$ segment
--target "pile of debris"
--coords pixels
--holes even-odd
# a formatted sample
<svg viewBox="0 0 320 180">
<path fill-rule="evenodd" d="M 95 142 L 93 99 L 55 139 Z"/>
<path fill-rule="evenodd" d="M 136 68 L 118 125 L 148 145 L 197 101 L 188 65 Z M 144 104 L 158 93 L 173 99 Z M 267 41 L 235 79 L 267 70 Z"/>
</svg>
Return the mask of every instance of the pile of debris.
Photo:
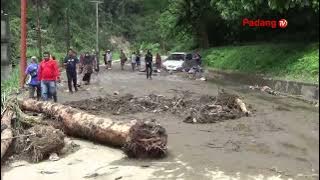
<svg viewBox="0 0 320 180">
<path fill-rule="evenodd" d="M 182 117 L 186 123 L 211 123 L 231 119 L 236 119 L 241 117 L 250 115 L 251 113 L 242 101 L 239 96 L 222 91 L 216 96 L 202 96 L 197 98 L 185 93 L 179 95 L 172 98 L 170 98 L 160 95 L 151 94 L 147 96 L 139 97 L 135 97 L 131 94 L 127 94 L 123 96 L 112 96 L 108 95 L 102 99 L 102 97 L 79 101 L 66 103 L 67 105 L 85 110 L 95 114 L 104 113 L 109 113 L 116 115 L 132 114 L 142 112 L 156 113 L 163 112 L 168 112 Z"/>
<path fill-rule="evenodd" d="M 123 96 L 107 96 L 103 98 L 101 97 L 96 98 L 77 101 L 65 103 L 67 105 L 87 111 L 94 114 L 100 114 L 102 110 L 102 112 L 108 112 L 114 115 L 127 114 L 142 112 L 151 112 L 149 111 L 158 112 L 165 111 L 169 108 L 170 100 L 164 98 L 164 96 L 151 94 L 151 95 L 143 97 L 135 97 L 131 94 L 127 94 Z"/>
<path fill-rule="evenodd" d="M 237 119 L 241 117 L 251 115 L 251 111 L 249 111 L 238 95 L 236 95 L 225 92 L 223 90 L 219 92 L 218 97 L 208 97 L 204 96 L 199 99 L 199 105 L 191 107 L 188 113 L 189 114 L 184 120 L 184 122 L 189 123 L 213 123 L 233 119 Z"/>
<path fill-rule="evenodd" d="M 15 154 L 19 154 L 20 158 L 22 158 L 32 162 L 38 162 L 42 160 L 47 159 L 51 154 L 60 152 L 64 146 L 64 139 L 65 135 L 62 131 L 54 128 L 51 126 L 37 125 L 28 129 L 22 130 L 24 129 L 15 130 L 14 132 L 16 138 L 13 142 L 13 150 Z"/>
<path fill-rule="evenodd" d="M 167 135 L 165 129 L 159 125 L 154 122 L 150 122 L 144 123 L 138 122 L 140 123 L 135 124 L 130 130 L 129 140 L 127 142 L 122 148 L 127 155 L 132 158 L 160 158 L 166 155 L 167 147 L 166 148 L 167 140 Z"/>
<path fill-rule="evenodd" d="M 254 90 L 258 90 L 262 92 L 265 92 L 269 94 L 277 96 L 281 94 L 280 93 L 279 91 L 276 91 L 267 86 L 261 86 L 263 87 L 256 85 L 254 86 L 249 86 L 249 89 Z"/>
</svg>

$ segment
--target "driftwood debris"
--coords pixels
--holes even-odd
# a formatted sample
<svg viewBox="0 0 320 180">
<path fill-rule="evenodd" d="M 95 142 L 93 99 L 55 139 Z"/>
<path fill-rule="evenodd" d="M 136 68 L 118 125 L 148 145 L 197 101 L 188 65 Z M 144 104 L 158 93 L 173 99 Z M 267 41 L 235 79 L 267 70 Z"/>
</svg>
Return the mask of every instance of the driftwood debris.
<svg viewBox="0 0 320 180">
<path fill-rule="evenodd" d="M 20 110 L 22 109 L 19 108 L 15 108 L 15 111 L 20 122 L 27 125 L 31 126 L 38 125 L 47 125 L 43 120 L 43 118 L 35 116 L 32 116 L 27 114 Z"/>
<path fill-rule="evenodd" d="M 12 141 L 13 133 L 11 129 L 11 120 L 13 116 L 14 112 L 8 109 L 4 112 L 4 114 L 1 120 L 1 124 L 5 124 L 7 128 L 2 131 L 1 134 L 1 158 L 3 157 L 6 152 Z"/>
<path fill-rule="evenodd" d="M 57 103 L 37 101 L 29 99 L 27 100 L 19 101 L 19 105 L 21 109 L 46 114 L 61 119 L 64 127 L 64 131 L 68 134 L 92 140 L 98 142 L 119 147 L 123 147 L 125 153 L 130 157 L 160 157 L 166 154 L 167 148 L 167 135 L 165 129 L 161 126 L 153 122 L 142 122 L 138 121 L 122 122 L 114 121 L 109 118 L 92 115 L 69 106 L 63 105 Z"/>
<path fill-rule="evenodd" d="M 28 129 L 20 132 L 18 131 L 14 132 L 20 135 L 15 139 L 13 145 L 13 149 L 15 154 L 19 154 L 19 157 L 23 158 L 31 162 L 38 162 L 45 159 L 49 157 L 50 154 L 55 153 L 59 153 L 64 146 L 64 139 L 65 135 L 62 131 L 51 126 L 41 125 L 36 125 Z"/>
<path fill-rule="evenodd" d="M 257 85 L 253 86 L 249 86 L 249 89 L 254 90 L 260 90 L 261 92 L 265 92 L 269 94 L 277 96 L 280 95 L 280 92 L 274 90 L 267 86 L 261 86 L 261 87 Z"/>
<path fill-rule="evenodd" d="M 250 113 L 251 115 L 251 112 L 247 110 L 246 106 L 242 101 L 241 99 L 237 98 L 236 97 L 235 102 L 240 108 L 242 112 L 243 112 L 248 116 Z"/>
</svg>

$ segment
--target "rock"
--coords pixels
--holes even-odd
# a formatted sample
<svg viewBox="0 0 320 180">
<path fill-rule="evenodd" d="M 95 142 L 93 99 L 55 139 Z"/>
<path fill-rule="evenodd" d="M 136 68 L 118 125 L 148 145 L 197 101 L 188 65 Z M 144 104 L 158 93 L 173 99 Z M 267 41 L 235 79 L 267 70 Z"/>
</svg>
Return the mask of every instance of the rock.
<svg viewBox="0 0 320 180">
<path fill-rule="evenodd" d="M 54 174 L 58 172 L 55 171 L 39 171 L 40 174 Z"/>
<path fill-rule="evenodd" d="M 92 173 L 94 174 L 90 174 L 83 177 L 84 178 L 94 178 L 99 176 L 99 174 L 97 173 Z"/>
<path fill-rule="evenodd" d="M 193 118 L 193 123 L 197 123 L 197 122 L 196 118 Z"/>
<path fill-rule="evenodd" d="M 114 91 L 113 94 L 115 95 L 119 95 L 119 92 L 118 91 Z"/>
<path fill-rule="evenodd" d="M 206 78 L 205 77 L 201 77 L 200 80 L 202 81 L 206 81 Z"/>
<path fill-rule="evenodd" d="M 52 161 L 56 161 L 60 159 L 58 155 L 56 153 L 52 153 L 51 155 L 50 153 L 49 160 Z"/>
<path fill-rule="evenodd" d="M 5 124 L 1 124 L 1 132 L 4 130 L 8 128 L 9 127 Z"/>
<path fill-rule="evenodd" d="M 271 90 L 271 88 L 267 86 L 263 86 L 261 89 L 261 91 Z"/>
<path fill-rule="evenodd" d="M 15 168 L 15 167 L 26 166 L 28 163 L 25 161 L 19 161 L 15 162 L 14 161 L 11 165 L 10 163 L 10 167 Z"/>
</svg>

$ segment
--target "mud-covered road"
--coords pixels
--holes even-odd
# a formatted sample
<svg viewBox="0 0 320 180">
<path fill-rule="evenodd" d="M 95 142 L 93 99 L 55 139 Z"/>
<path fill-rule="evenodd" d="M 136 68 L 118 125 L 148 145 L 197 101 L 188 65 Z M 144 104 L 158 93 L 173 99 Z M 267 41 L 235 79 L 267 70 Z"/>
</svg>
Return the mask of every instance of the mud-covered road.
<svg viewBox="0 0 320 180">
<path fill-rule="evenodd" d="M 46 163 L 53 167 L 54 163 L 61 168 L 65 160 L 81 159 L 81 170 L 77 171 L 68 165 L 69 173 L 61 169 L 61 173 L 49 174 L 35 174 L 29 178 L 53 179 L 57 178 L 62 179 L 72 177 L 87 179 L 84 174 L 96 165 L 97 169 L 101 165 L 119 168 L 114 172 L 97 174 L 91 179 L 114 179 L 118 177 L 122 179 L 188 179 L 192 180 L 199 179 L 232 179 L 261 179 L 265 178 L 284 179 L 319 179 L 319 113 L 318 108 L 299 101 L 283 97 L 278 97 L 247 90 L 245 87 L 228 85 L 228 83 L 212 82 L 190 80 L 178 74 L 159 73 L 151 80 L 147 80 L 144 73 L 131 72 L 128 65 L 126 71 L 122 71 L 115 65 L 113 70 L 107 72 L 103 67 L 98 75 L 94 73 L 91 85 L 81 87 L 80 91 L 74 94 L 68 94 L 65 81 L 59 88 L 59 102 L 63 103 L 112 94 L 116 91 L 121 95 L 128 93 L 138 96 L 145 96 L 151 94 L 156 94 L 171 97 L 186 91 L 193 96 L 209 95 L 216 96 L 220 87 L 229 91 L 234 92 L 242 96 L 245 103 L 251 105 L 256 110 L 253 116 L 209 124 L 192 124 L 184 123 L 181 117 L 168 112 L 159 113 L 145 112 L 138 112 L 130 114 L 123 114 L 115 115 L 103 110 L 99 111 L 97 115 L 108 116 L 118 120 L 139 119 L 155 119 L 167 129 L 169 154 L 166 158 L 158 160 L 130 160 L 121 155 L 121 150 L 113 149 L 99 145 L 77 140 L 82 148 L 77 153 L 83 153 L 77 157 L 72 154 L 56 162 L 44 162 L 37 165 L 28 165 L 4 170 L 2 175 L 5 180 L 20 177 L 15 174 L 34 169 Z M 81 152 L 89 146 L 94 146 L 96 149 L 90 149 L 90 153 Z M 112 158 L 110 153 L 118 154 L 118 158 Z"/>
</svg>

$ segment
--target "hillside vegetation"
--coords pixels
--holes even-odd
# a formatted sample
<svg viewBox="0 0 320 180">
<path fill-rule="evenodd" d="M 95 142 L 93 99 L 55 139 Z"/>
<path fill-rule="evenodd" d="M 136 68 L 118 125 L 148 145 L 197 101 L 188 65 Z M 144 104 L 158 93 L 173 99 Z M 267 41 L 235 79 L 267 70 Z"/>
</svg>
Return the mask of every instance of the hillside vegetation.
<svg viewBox="0 0 320 180">
<path fill-rule="evenodd" d="M 290 0 L 197 0 L 102 0 L 103 3 L 99 5 L 99 37 L 100 57 L 105 49 L 112 49 L 116 58 L 121 48 L 130 51 L 151 49 L 153 53 L 159 52 L 163 54 L 169 51 L 190 51 L 194 49 L 199 49 L 203 51 L 207 63 L 209 67 L 249 72 L 262 73 L 283 78 L 300 79 L 311 81 L 317 81 L 319 54 L 319 0 L 308 0 L 304 1 Z M 49 51 L 60 60 L 64 58 L 68 49 L 72 48 L 79 52 L 92 51 L 96 45 L 96 17 L 94 4 L 87 0 L 32 0 L 28 2 L 27 23 L 27 54 L 28 58 L 34 55 L 41 58 L 43 51 Z M 17 64 L 20 58 L 20 0 L 1 0 L 1 8 L 8 14 L 10 24 L 11 58 L 13 64 Z M 245 17 L 251 20 L 276 20 L 285 19 L 289 22 L 286 28 L 251 27 L 242 25 L 242 21 Z M 238 44 L 248 44 L 242 47 Z"/>
<path fill-rule="evenodd" d="M 262 74 L 289 80 L 295 80 L 319 83 L 319 43 L 314 43 L 308 44 L 302 43 L 278 44 L 272 43 L 268 44 L 264 43 L 265 44 L 258 44 L 238 46 L 229 46 L 212 48 L 203 51 L 203 56 L 204 62 L 208 67 L 216 69 L 239 71 L 241 72 Z"/>
</svg>

